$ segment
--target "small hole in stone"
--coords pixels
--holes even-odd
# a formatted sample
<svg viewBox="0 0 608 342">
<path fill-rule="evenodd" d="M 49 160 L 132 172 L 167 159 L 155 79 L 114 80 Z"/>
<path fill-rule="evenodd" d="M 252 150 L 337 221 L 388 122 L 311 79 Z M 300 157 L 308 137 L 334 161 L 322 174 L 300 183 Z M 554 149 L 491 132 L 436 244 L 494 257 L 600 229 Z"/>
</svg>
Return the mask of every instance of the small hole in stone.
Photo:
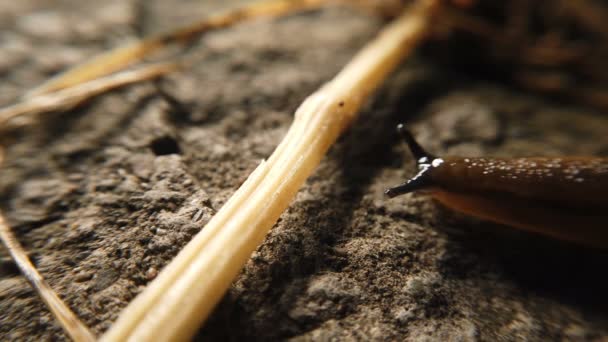
<svg viewBox="0 0 608 342">
<path fill-rule="evenodd" d="M 4 259 L 0 259 L 0 276 L 5 277 L 11 277 L 16 276 L 20 274 L 20 271 L 17 265 L 11 260 L 7 258 L 2 258 Z"/>
<path fill-rule="evenodd" d="M 345 101 L 341 101 L 340 103 L 339 101 L 339 106 L 342 107 L 343 107 L 345 103 L 343 102 Z"/>
<path fill-rule="evenodd" d="M 151 142 L 150 147 L 155 155 L 159 156 L 164 155 L 176 154 L 180 154 L 181 150 L 177 142 L 174 138 L 168 136 L 164 136 L 155 139 Z"/>
</svg>

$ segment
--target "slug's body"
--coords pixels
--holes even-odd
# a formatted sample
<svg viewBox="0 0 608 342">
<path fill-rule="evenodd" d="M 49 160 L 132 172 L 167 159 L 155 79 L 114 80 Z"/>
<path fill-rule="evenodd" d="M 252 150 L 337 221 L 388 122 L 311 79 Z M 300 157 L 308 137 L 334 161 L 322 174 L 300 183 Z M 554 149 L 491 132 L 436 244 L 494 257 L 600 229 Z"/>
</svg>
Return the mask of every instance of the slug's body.
<svg viewBox="0 0 608 342">
<path fill-rule="evenodd" d="M 408 144 L 417 161 L 420 172 L 413 178 L 401 185 L 387 190 L 386 194 L 391 197 L 418 190 L 428 190 L 439 202 L 453 209 L 470 215 L 561 239 L 608 249 L 608 159 L 595 157 L 513 158 L 437 158 L 424 151 L 401 124 L 398 129 Z"/>
</svg>

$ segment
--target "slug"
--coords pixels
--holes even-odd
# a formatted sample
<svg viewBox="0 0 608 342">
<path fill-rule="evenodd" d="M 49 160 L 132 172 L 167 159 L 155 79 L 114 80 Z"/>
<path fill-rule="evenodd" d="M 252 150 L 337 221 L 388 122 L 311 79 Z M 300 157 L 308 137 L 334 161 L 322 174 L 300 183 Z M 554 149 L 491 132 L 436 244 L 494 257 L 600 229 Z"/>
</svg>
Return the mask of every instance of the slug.
<svg viewBox="0 0 608 342">
<path fill-rule="evenodd" d="M 401 123 L 397 128 L 415 158 L 419 172 L 414 177 L 402 184 L 389 189 L 385 192 L 390 198 L 407 193 L 422 190 L 428 191 L 435 199 L 445 206 L 468 215 L 559 239 L 601 248 L 608 248 L 608 158 L 592 157 L 543 157 L 521 158 L 489 158 L 435 157 L 424 150 Z"/>
</svg>

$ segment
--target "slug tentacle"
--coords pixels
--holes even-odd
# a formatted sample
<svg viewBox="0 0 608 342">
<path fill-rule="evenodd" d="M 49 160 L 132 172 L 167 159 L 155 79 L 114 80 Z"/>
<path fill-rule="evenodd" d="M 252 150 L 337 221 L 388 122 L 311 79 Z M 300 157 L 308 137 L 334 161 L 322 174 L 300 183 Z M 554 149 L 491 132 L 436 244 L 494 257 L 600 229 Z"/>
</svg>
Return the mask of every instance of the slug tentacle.
<svg viewBox="0 0 608 342">
<path fill-rule="evenodd" d="M 399 124 L 397 127 L 397 131 L 402 137 L 407 144 L 412 154 L 416 159 L 418 166 L 422 163 L 428 163 L 436 157 L 424 150 L 414 138 L 411 132 L 405 128 L 404 124 Z"/>
<path fill-rule="evenodd" d="M 426 189 L 433 186 L 432 178 L 430 174 L 434 168 L 442 164 L 443 160 L 432 155 L 422 148 L 418 142 L 414 138 L 410 131 L 406 129 L 402 123 L 397 126 L 397 131 L 402 137 L 408 146 L 412 154 L 416 160 L 416 164 L 419 170 L 418 174 L 400 185 L 390 188 L 385 191 L 385 194 L 391 198 L 400 195 L 415 191 Z"/>
<path fill-rule="evenodd" d="M 391 198 L 404 194 L 416 191 L 421 190 L 430 186 L 428 180 L 430 179 L 423 176 L 422 172 L 415 177 L 398 186 L 392 187 L 386 190 L 385 194 Z"/>
</svg>

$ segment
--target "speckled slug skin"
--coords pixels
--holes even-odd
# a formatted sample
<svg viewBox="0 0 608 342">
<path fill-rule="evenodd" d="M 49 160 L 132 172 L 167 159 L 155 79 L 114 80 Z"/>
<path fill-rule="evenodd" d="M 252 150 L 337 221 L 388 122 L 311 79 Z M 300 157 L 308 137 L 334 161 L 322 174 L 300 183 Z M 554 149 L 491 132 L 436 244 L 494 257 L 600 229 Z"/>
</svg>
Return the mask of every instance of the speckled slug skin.
<svg viewBox="0 0 608 342">
<path fill-rule="evenodd" d="M 424 151 L 415 141 L 411 135 L 400 126 L 400 132 L 404 137 L 416 159 L 420 172 L 414 177 L 400 186 L 386 190 L 390 197 L 417 190 L 428 190 L 433 197 L 446 206 L 457 211 L 484 219 L 561 239 L 608 249 L 608 159 L 596 157 L 544 157 L 522 158 L 462 158 L 458 157 L 440 158 L 434 157 Z"/>
<path fill-rule="evenodd" d="M 589 157 L 561 157 L 558 158 L 444 158 L 445 162 L 430 170 L 433 181 L 442 188 L 450 191 L 485 194 L 492 193 L 506 196 L 510 195 L 522 198 L 527 198 L 566 208 L 593 209 L 608 208 L 608 202 L 606 198 L 608 191 L 608 159 Z"/>
</svg>

